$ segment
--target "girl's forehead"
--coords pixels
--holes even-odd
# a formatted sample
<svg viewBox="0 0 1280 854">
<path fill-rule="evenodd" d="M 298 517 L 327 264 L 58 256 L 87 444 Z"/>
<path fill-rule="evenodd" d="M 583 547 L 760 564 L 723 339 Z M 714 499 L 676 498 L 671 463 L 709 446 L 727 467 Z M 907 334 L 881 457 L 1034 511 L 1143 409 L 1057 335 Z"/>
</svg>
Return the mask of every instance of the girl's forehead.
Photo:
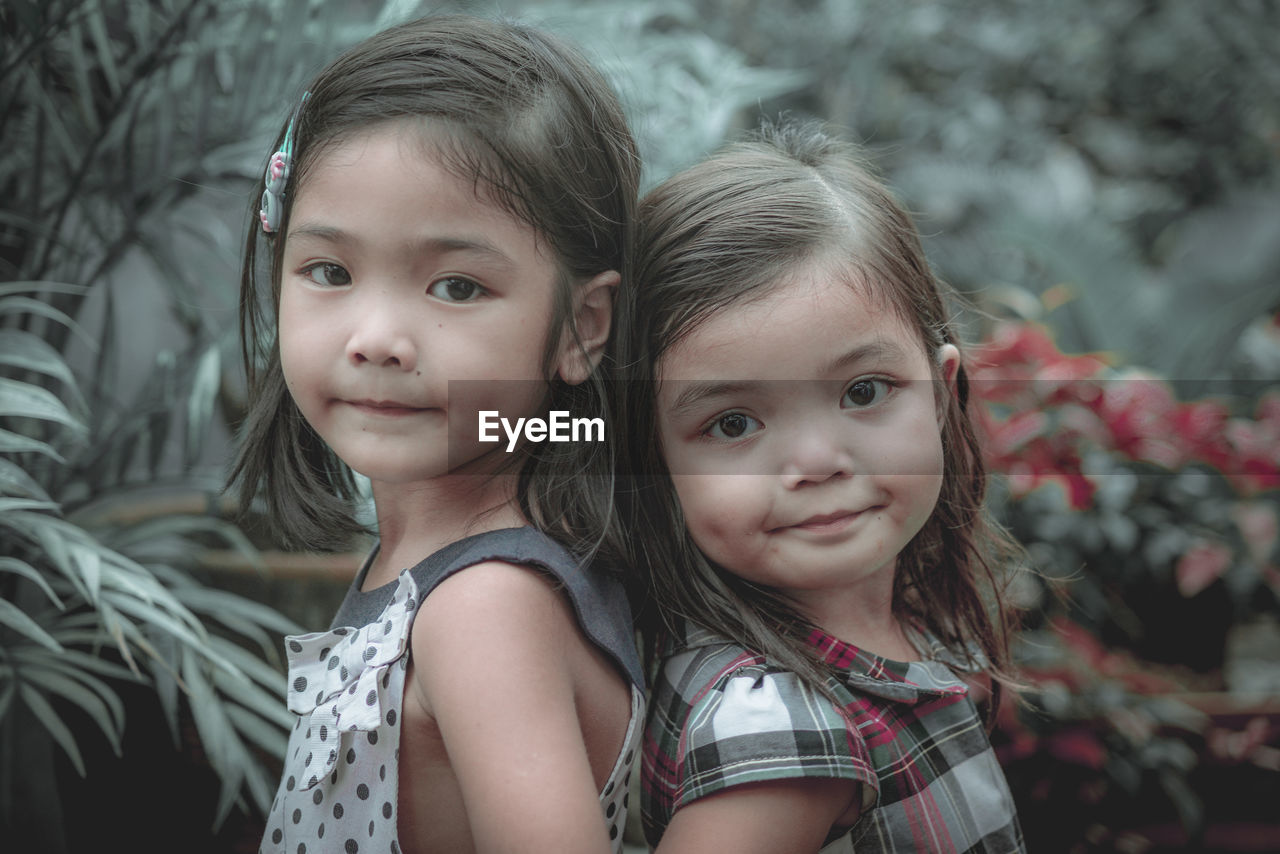
<svg viewBox="0 0 1280 854">
<path fill-rule="evenodd" d="M 730 303 L 693 322 L 663 354 L 658 371 L 660 378 L 677 378 L 682 372 L 761 373 L 790 353 L 800 351 L 812 354 L 814 364 L 835 368 L 853 354 L 875 354 L 903 359 L 924 358 L 924 344 L 881 290 L 856 277 L 836 272 L 823 265 L 809 265 L 793 274 Z"/>
<path fill-rule="evenodd" d="M 490 207 L 518 219 L 496 194 L 491 184 L 481 177 L 494 171 L 481 155 L 481 146 L 462 129 L 445 119 L 427 116 L 402 116 L 384 120 L 319 141 L 300 175 L 298 194 L 302 195 L 313 176 L 326 170 L 359 167 L 372 152 L 379 157 L 395 157 L 397 167 L 407 179 L 419 178 L 425 173 L 446 173 L 471 194 L 477 204 Z"/>
<path fill-rule="evenodd" d="M 395 121 L 382 123 L 333 143 L 317 154 L 298 186 L 288 227 L 285 252 L 309 251 L 316 242 L 379 254 L 381 258 L 415 258 L 469 247 L 503 260 L 507 267 L 522 269 L 558 268 L 556 260 L 533 227 L 496 202 L 477 180 L 460 176 L 444 150 L 423 137 L 420 123 Z"/>
</svg>

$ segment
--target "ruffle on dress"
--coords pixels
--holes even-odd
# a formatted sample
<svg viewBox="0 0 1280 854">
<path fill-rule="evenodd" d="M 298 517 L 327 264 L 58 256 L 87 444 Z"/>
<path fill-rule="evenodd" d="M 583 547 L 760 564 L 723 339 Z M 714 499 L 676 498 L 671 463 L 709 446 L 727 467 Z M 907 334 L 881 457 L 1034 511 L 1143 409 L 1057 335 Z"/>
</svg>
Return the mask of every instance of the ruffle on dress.
<svg viewBox="0 0 1280 854">
<path fill-rule="evenodd" d="M 302 718 L 300 726 L 306 727 L 304 771 L 300 789 L 310 789 L 332 771 L 338 758 L 341 732 L 373 732 L 389 716 L 388 723 L 394 724 L 395 710 L 386 695 L 393 665 L 405 666 L 411 625 L 418 602 L 418 587 L 408 571 L 401 573 L 394 596 L 377 620 L 359 629 L 344 627 L 285 638 L 289 665 L 288 707 Z"/>
</svg>

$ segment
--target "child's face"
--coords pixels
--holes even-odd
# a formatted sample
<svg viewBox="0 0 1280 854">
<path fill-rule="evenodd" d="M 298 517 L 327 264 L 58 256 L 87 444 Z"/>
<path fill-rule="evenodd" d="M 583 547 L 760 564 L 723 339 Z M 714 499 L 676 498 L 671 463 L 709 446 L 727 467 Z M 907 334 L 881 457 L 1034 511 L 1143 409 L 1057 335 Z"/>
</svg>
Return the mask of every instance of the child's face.
<svg viewBox="0 0 1280 854">
<path fill-rule="evenodd" d="M 934 377 L 953 381 L 959 358 L 954 346 L 943 347 L 937 376 L 918 339 L 893 312 L 844 279 L 816 266 L 758 299 L 731 306 L 711 316 L 667 352 L 659 362 L 658 419 L 660 441 L 691 536 L 707 557 L 738 576 L 788 593 L 816 619 L 847 595 L 889 595 L 895 558 L 932 514 L 942 483 L 943 462 Z"/>
<path fill-rule="evenodd" d="M 477 409 L 492 409 L 511 419 L 533 415 L 545 392 L 544 351 L 551 319 L 557 267 L 540 247 L 532 228 L 475 194 L 474 187 L 435 164 L 422 142 L 420 130 L 393 123 L 379 126 L 325 152 L 305 176 L 293 206 L 285 248 L 279 307 L 279 353 L 288 387 L 302 414 L 343 461 L 375 482 L 415 482 L 448 473 L 488 455 L 502 455 L 505 444 L 478 444 Z"/>
</svg>

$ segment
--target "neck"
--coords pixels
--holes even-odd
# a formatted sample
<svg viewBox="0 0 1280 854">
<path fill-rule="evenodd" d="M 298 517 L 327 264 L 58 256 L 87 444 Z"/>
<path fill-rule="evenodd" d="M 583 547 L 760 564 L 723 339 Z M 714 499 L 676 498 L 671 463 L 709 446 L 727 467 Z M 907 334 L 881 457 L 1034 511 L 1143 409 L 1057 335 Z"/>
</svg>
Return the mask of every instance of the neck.
<svg viewBox="0 0 1280 854">
<path fill-rule="evenodd" d="M 451 474 L 412 484 L 373 483 L 373 494 L 381 546 L 363 586 L 370 589 L 392 581 L 402 569 L 412 566 L 442 547 L 470 535 L 526 524 L 515 498 L 516 475 Z"/>
<path fill-rule="evenodd" d="M 868 652 L 895 661 L 912 661 L 921 657 L 893 611 L 893 568 L 892 564 L 856 587 L 836 593 L 826 590 L 812 597 L 793 594 L 802 612 L 826 633 Z"/>
</svg>

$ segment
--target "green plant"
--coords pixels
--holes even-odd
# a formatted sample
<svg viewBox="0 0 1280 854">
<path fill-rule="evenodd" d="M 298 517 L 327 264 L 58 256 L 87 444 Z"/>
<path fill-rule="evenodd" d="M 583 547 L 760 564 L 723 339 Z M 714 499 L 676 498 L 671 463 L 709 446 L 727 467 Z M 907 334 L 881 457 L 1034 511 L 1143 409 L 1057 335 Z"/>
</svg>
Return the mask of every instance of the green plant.
<svg viewBox="0 0 1280 854">
<path fill-rule="evenodd" d="M 127 523 L 103 515 L 105 504 L 127 500 L 128 484 L 88 492 L 81 477 L 93 468 L 126 468 L 132 454 L 162 445 L 168 421 L 151 417 L 123 440 L 95 443 L 88 409 L 66 362 L 40 337 L 14 327 L 0 331 L 4 346 L 0 355 L 0 521 L 0 633 L 0 739 L 6 761 L 0 768 L 0 807 L 11 820 L 17 778 L 42 771 L 14 764 L 31 739 L 50 738 L 83 775 L 80 741 L 89 736 L 66 723 L 69 708 L 84 714 L 118 753 L 126 721 L 117 683 L 141 680 L 155 687 L 176 742 L 182 693 L 212 766 L 224 782 L 216 814 L 219 822 L 245 793 L 263 810 L 273 794 L 273 781 L 256 749 L 282 756 L 289 717 L 283 707 L 279 672 L 261 656 L 274 657 L 277 635 L 297 629 L 290 621 L 257 603 L 200 585 L 183 566 L 195 547 L 213 537 L 252 556 L 256 553 L 235 527 L 213 516 L 177 513 Z M 214 386 L 179 376 L 153 387 L 165 390 L 147 416 L 168 415 L 180 384 L 192 389 L 185 406 L 190 411 L 208 407 Z M 0 315 L 27 316 L 35 285 L 0 285 Z M 58 321 L 73 331 L 81 328 L 67 317 Z M 78 290 L 46 287 L 35 292 Z"/>
<path fill-rule="evenodd" d="M 1021 576 L 1017 589 L 1028 614 L 1017 657 L 1032 685 L 1022 716 L 1003 709 L 1001 756 L 1018 797 L 1032 848 L 1088 839 L 1102 850 L 1119 850 L 1123 830 L 1148 825 L 1174 825 L 1186 839 L 1200 840 L 1222 800 L 1196 783 L 1211 778 L 1215 731 L 1211 717 L 1182 698 L 1189 690 L 1220 691 L 1227 686 L 1227 639 L 1232 628 L 1248 623 L 1280 625 L 1280 400 L 1273 385 L 1241 382 L 1223 386 L 1235 395 L 1184 401 L 1177 399 L 1170 384 L 1149 372 L 1118 368 L 1096 356 L 1067 356 L 1037 324 L 1006 322 L 975 350 L 971 389 L 986 428 L 996 507 L 1011 532 L 1025 545 L 1037 575 Z M 1274 732 L 1262 717 L 1239 760 L 1261 757 Z M 1267 690 L 1241 669 L 1232 689 L 1247 696 Z M 1235 781 L 1218 774 L 1218 787 L 1247 779 L 1236 772 Z M 1073 812 L 1060 810 L 1062 800 L 1077 805 Z"/>
<path fill-rule="evenodd" d="M 265 812 L 275 788 L 271 763 L 283 753 L 288 724 L 278 660 L 279 635 L 298 628 L 273 610 L 203 584 L 190 569 L 200 548 L 223 545 L 257 559 L 244 534 L 217 514 L 223 450 L 203 451 L 220 420 L 232 428 L 238 416 L 236 373 L 223 363 L 234 312 L 236 237 L 267 141 L 313 57 L 369 26 L 320 14 L 307 2 L 16 0 L 0 8 L 0 184 L 6 201 L 0 217 L 0 304 L 0 824 L 38 833 L 50 851 L 62 847 L 54 750 L 84 775 L 88 740 L 102 739 L 120 753 L 130 707 L 121 699 L 141 685 L 155 694 L 175 743 L 189 721 L 222 788 L 206 815 L 220 823 L 238 803 Z M 262 45 L 283 32 L 300 35 L 264 52 Z"/>
</svg>

